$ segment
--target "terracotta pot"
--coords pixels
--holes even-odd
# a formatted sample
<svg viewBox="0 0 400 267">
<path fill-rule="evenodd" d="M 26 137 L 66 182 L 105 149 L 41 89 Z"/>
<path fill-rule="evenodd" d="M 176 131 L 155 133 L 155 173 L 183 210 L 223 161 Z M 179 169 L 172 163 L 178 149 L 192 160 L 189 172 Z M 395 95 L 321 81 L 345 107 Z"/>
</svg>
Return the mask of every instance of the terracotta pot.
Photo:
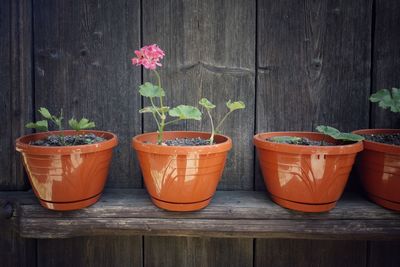
<svg viewBox="0 0 400 267">
<path fill-rule="evenodd" d="M 80 133 L 92 133 L 108 140 L 100 143 L 86 145 L 55 147 L 50 147 L 30 145 L 29 143 L 36 140 L 42 139 L 49 135 L 61 133 L 59 131 L 47 132 L 28 135 L 21 137 L 16 140 L 16 148 L 22 155 L 24 166 L 35 194 L 38 198 L 42 206 L 52 210 L 74 210 L 83 208 L 93 204 L 99 199 L 103 190 L 106 180 L 112 155 L 112 148 L 117 145 L 117 136 L 109 132 L 89 130 Z M 63 131 L 65 135 L 70 135 L 75 133 L 75 131 Z"/>
<path fill-rule="evenodd" d="M 295 210 L 307 212 L 321 212 L 328 211 L 334 208 L 343 191 L 353 164 L 355 160 L 356 153 L 362 150 L 363 146 L 361 142 L 348 145 L 334 146 L 312 146 L 296 145 L 277 143 L 266 141 L 266 138 L 270 138 L 276 136 L 290 136 L 305 137 L 312 140 L 316 140 L 320 141 L 324 139 L 336 143 L 334 140 L 319 133 L 305 132 L 269 132 L 255 135 L 253 140 L 258 152 L 260 165 L 265 184 L 271 196 L 272 200 L 283 207 Z"/>
<path fill-rule="evenodd" d="M 364 151 L 358 156 L 357 163 L 357 168 L 362 184 L 370 199 L 376 203 L 386 208 L 398 211 L 400 211 L 400 146 L 391 145 L 364 140 Z M 400 133 L 400 129 L 367 129 L 353 132 L 359 134 L 385 134 Z"/>
<path fill-rule="evenodd" d="M 136 151 L 146 187 L 154 204 L 163 209 L 173 211 L 192 211 L 201 209 L 207 206 L 215 192 L 219 181 L 222 175 L 228 151 L 232 148 L 232 143 L 229 137 L 222 135 L 216 135 L 215 140 L 216 144 L 203 146 L 164 146 L 155 144 L 157 140 L 157 133 L 152 132 L 136 136 L 132 140 L 132 146 Z M 175 131 L 177 132 L 164 132 L 164 139 L 187 138 L 193 138 L 200 137 L 204 139 L 208 139 L 211 133 L 195 132 Z"/>
</svg>

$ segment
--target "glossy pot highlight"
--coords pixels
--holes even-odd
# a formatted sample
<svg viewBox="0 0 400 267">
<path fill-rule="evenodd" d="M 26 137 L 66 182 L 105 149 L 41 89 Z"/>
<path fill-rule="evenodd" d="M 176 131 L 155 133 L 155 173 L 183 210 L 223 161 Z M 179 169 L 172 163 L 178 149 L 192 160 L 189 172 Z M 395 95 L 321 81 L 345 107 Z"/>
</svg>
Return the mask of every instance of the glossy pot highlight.
<svg viewBox="0 0 400 267">
<path fill-rule="evenodd" d="M 258 134 L 254 136 L 253 140 L 258 152 L 260 166 L 264 179 L 265 184 L 271 196 L 272 200 L 283 207 L 295 210 L 307 212 L 321 212 L 328 211 L 334 208 L 343 191 L 347 181 L 355 159 L 356 153 L 362 150 L 363 146 L 361 142 L 348 145 L 334 146 L 310 146 L 285 144 L 266 141 L 266 139 L 276 136 L 289 136 L 304 137 L 313 140 L 320 141 L 324 139 L 336 143 L 334 140 L 319 133 L 305 132 L 272 132 Z"/>
<path fill-rule="evenodd" d="M 16 147 L 17 151 L 21 152 L 25 169 L 27 173 L 34 192 L 43 206 L 52 210 L 74 210 L 83 208 L 93 204 L 99 199 L 103 190 L 106 180 L 112 155 L 112 149 L 118 144 L 116 135 L 108 132 L 91 130 L 89 131 L 80 131 L 80 133 L 92 133 L 106 139 L 106 141 L 94 144 L 74 146 L 54 147 L 50 147 L 30 145 L 30 142 L 44 138 L 47 136 L 62 133 L 59 131 L 47 132 L 28 135 L 21 137 L 16 140 Z M 76 134 L 76 131 L 62 131 L 66 135 Z"/>
<path fill-rule="evenodd" d="M 228 151 L 232 148 L 232 143 L 229 137 L 222 135 L 216 135 L 215 140 L 216 144 L 204 146 L 169 146 L 157 145 L 157 133 L 152 132 L 136 136 L 132 140 L 132 146 L 136 151 L 146 187 L 154 204 L 163 209 L 173 211 L 192 211 L 201 209 L 207 206 L 215 192 L 219 181 L 222 175 Z M 164 132 L 164 140 L 179 138 L 195 138 L 200 137 L 207 140 L 211 134 L 202 132 Z"/>
<path fill-rule="evenodd" d="M 363 186 L 370 199 L 376 203 L 386 208 L 398 211 L 400 211 L 400 146 L 391 145 L 364 140 L 364 149 L 362 153 L 360 153 L 357 159 L 357 170 Z M 400 129 L 367 129 L 353 132 L 359 134 L 387 134 L 400 133 Z"/>
</svg>

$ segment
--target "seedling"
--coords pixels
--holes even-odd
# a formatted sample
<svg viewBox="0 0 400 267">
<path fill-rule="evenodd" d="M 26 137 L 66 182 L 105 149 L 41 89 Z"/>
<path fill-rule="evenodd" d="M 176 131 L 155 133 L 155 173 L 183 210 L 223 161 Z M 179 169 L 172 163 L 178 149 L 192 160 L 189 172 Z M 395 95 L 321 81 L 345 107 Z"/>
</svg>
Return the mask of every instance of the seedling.
<svg viewBox="0 0 400 267">
<path fill-rule="evenodd" d="M 155 44 L 153 45 L 145 46 L 139 50 L 134 51 L 137 57 L 132 58 L 132 64 L 143 67 L 152 71 L 156 76 L 158 85 L 155 85 L 149 82 L 145 82 L 143 85 L 139 86 L 139 93 L 150 100 L 151 105 L 139 110 L 140 113 L 151 113 L 156 123 L 158 130 L 157 129 L 158 134 L 157 143 L 162 145 L 163 141 L 163 134 L 165 126 L 184 120 L 201 120 L 201 113 L 199 109 L 195 107 L 187 105 L 180 105 L 174 108 L 164 105 L 165 92 L 161 85 L 161 79 L 159 74 L 156 70 L 157 67 L 162 65 L 158 62 L 164 57 L 165 53 Z M 167 120 L 168 115 L 175 118 L 168 121 Z M 158 103 L 156 104 L 158 98 Z"/>
<path fill-rule="evenodd" d="M 245 104 L 241 101 L 231 102 L 231 100 L 229 100 L 226 104 L 228 111 L 225 115 L 217 125 L 215 128 L 214 125 L 213 119 L 211 115 L 211 110 L 217 107 L 206 98 L 202 98 L 199 102 L 199 104 L 205 108 L 210 119 L 211 125 L 211 135 L 209 141 L 210 145 L 213 144 L 214 140 L 215 133 L 218 133 L 223 123 L 226 119 L 233 111 L 245 108 Z"/>
<path fill-rule="evenodd" d="M 338 129 L 328 126 L 321 125 L 316 127 L 316 130 L 337 140 L 348 141 L 355 141 L 353 142 L 361 141 L 365 139 L 364 137 L 356 134 L 348 133 L 343 133 L 338 130 Z"/>
<path fill-rule="evenodd" d="M 96 127 L 94 122 L 90 122 L 88 119 L 84 118 L 82 118 L 79 122 L 75 119 L 73 118 L 71 119 L 70 119 L 68 123 L 71 128 L 76 131 L 79 131 L 92 128 Z"/>
<path fill-rule="evenodd" d="M 41 107 L 38 111 L 44 119 L 39 121 L 27 123 L 25 128 L 32 128 L 38 131 L 49 131 L 49 121 L 57 126 L 58 130 L 62 132 L 60 136 L 62 144 L 66 146 L 64 136 L 62 123 L 64 118 L 63 117 L 63 110 L 61 109 L 59 117 L 53 115 L 45 108 Z M 86 129 L 95 128 L 95 123 L 90 121 L 86 118 L 82 118 L 79 122 L 73 118 L 68 121 L 70 127 L 77 132 Z"/>
<path fill-rule="evenodd" d="M 387 89 L 382 89 L 373 94 L 369 98 L 371 102 L 378 102 L 380 107 L 384 109 L 385 109 L 389 108 L 391 112 L 397 113 L 400 112 L 400 89 L 396 88 L 392 88 L 391 92 Z"/>
</svg>

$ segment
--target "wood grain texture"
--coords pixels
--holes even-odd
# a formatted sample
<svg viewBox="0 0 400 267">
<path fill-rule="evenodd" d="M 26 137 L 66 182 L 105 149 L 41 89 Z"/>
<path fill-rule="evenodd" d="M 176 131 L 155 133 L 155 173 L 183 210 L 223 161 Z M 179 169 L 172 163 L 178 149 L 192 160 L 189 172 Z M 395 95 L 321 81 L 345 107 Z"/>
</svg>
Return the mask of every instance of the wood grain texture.
<svg viewBox="0 0 400 267">
<path fill-rule="evenodd" d="M 336 241 L 308 240 L 260 239 L 256 239 L 255 246 L 255 267 L 264 266 L 284 267 L 288 266 L 299 267 L 307 267 L 322 266 L 326 267 L 347 266 L 351 267 L 356 266 L 366 266 L 367 241 Z"/>
<path fill-rule="evenodd" d="M 145 256 L 144 261 L 144 266 L 148 267 L 159 266 L 167 267 L 184 266 L 188 267 L 193 266 L 217 266 L 236 266 L 240 267 L 253 266 L 253 239 L 231 239 L 211 238 L 161 237 L 145 236 L 144 245 Z"/>
<path fill-rule="evenodd" d="M 140 45 L 140 10 L 139 1 L 129 1 L 125 0 L 109 1 L 102 0 L 94 1 L 45 1 L 39 0 L 35 2 L 34 15 L 34 22 L 35 40 L 34 44 L 35 60 L 35 68 L 36 108 L 46 106 L 53 112 L 57 112 L 63 107 L 66 118 L 74 117 L 79 118 L 83 116 L 95 121 L 98 129 L 108 130 L 117 134 L 119 138 L 119 145 L 115 150 L 107 186 L 112 187 L 142 187 L 142 181 L 137 163 L 130 145 L 131 139 L 134 135 L 141 133 L 141 119 L 136 110 L 141 107 L 141 100 L 133 88 L 140 82 L 140 70 L 132 67 L 130 59 L 133 55 L 133 50 Z"/>
<path fill-rule="evenodd" d="M 394 241 L 373 241 L 369 242 L 369 246 L 368 267 L 395 267 L 400 266 L 400 253 L 399 255 L 400 247 L 400 240 Z"/>
<path fill-rule="evenodd" d="M 142 237 L 138 236 L 129 237 L 123 236 L 101 237 L 86 237 L 52 240 L 38 240 L 38 249 L 37 253 L 38 261 L 38 266 L 54 266 L 61 267 L 65 266 L 88 267 L 125 266 L 142 266 Z"/>
<path fill-rule="evenodd" d="M 11 267 L 15 266 L 22 267 L 36 267 L 36 239 L 31 239 L 21 238 L 18 233 L 15 232 L 11 224 L 0 221 L 0 265 L 6 267 Z"/>
<path fill-rule="evenodd" d="M 223 132 L 233 138 L 233 148 L 229 155 L 222 180 L 219 185 L 219 189 L 232 190 L 246 190 L 253 189 L 253 147 L 251 142 L 254 130 L 254 106 L 255 88 L 254 84 L 255 50 L 255 1 L 198 1 L 152 0 L 143 2 L 143 44 L 157 43 L 166 52 L 166 56 L 163 60 L 163 66 L 160 70 L 164 87 L 167 93 L 167 101 L 169 106 L 175 106 L 181 104 L 186 104 L 198 106 L 198 102 L 203 96 L 209 99 L 218 106 L 213 112 L 218 122 L 227 110 L 225 102 L 229 100 L 243 100 L 246 104 L 246 109 L 235 113 L 224 123 Z M 205 113 L 202 122 L 194 121 L 179 124 L 167 129 L 194 130 L 210 131 L 210 122 Z M 144 116 L 144 131 L 155 131 L 155 124 L 150 116 Z M 145 80 L 154 79 L 154 75 L 149 75 L 149 71 L 144 71 Z"/>
<path fill-rule="evenodd" d="M 369 120 L 368 116 L 369 108 L 368 98 L 370 85 L 371 25 L 372 1 L 359 0 L 355 1 L 289 1 L 273 1 L 265 0 L 258 3 L 258 41 L 257 48 L 258 52 L 256 132 L 299 130 L 314 131 L 315 127 L 321 124 L 333 126 L 345 131 L 368 127 Z M 263 189 L 264 187 L 257 165 L 256 189 Z"/>
<path fill-rule="evenodd" d="M 23 192 L 0 192 L 0 199 L 14 204 L 15 208 L 14 216 L 24 218 L 47 218 L 51 220 L 56 218 L 67 219 L 94 218 L 154 218 L 177 219 L 256 219 L 271 220 L 280 219 L 289 220 L 293 219 L 302 220 L 338 220 L 342 219 L 357 220 L 375 220 L 379 219 L 384 220 L 396 220 L 400 218 L 399 214 L 382 208 L 369 201 L 358 194 L 346 193 L 338 203 L 336 208 L 327 213 L 309 213 L 297 212 L 282 208 L 271 201 L 264 192 L 242 191 L 218 191 L 209 206 L 202 210 L 195 212 L 169 212 L 158 208 L 152 204 L 146 191 L 142 189 L 108 189 L 98 203 L 88 208 L 76 211 L 62 212 L 50 211 L 41 207 L 32 192 L 27 193 Z"/>
<path fill-rule="evenodd" d="M 385 88 L 389 89 L 393 87 L 400 88 L 400 82 L 400 18 L 398 15 L 400 11 L 400 2 L 395 0 L 375 0 L 375 16 L 374 35 L 373 67 L 372 92 Z M 377 104 L 371 104 L 371 128 L 400 128 L 400 116 L 389 111 L 381 109 Z"/>
<path fill-rule="evenodd" d="M 3 0 L 0 3 L 0 59 L 1 63 L 0 68 L 0 113 L 2 117 L 2 124 L 0 128 L 0 190 L 13 190 L 24 189 L 28 187 L 28 183 L 24 176 L 22 164 L 19 153 L 15 151 L 14 140 L 28 131 L 24 129 L 25 123 L 31 120 L 32 112 L 32 80 L 31 67 L 32 61 L 31 44 L 32 40 L 31 19 L 31 1 L 17 0 L 15 1 Z"/>
<path fill-rule="evenodd" d="M 0 198 L 12 202 L 16 208 L 12 219 L 17 221 L 17 226 L 21 235 L 25 237 L 38 238 L 62 238 L 66 237 L 113 234 L 134 235 L 165 235 L 221 237 L 259 237 L 274 238 L 278 237 L 291 238 L 332 239 L 400 239 L 400 214 L 381 208 L 354 194 L 347 194 L 335 209 L 328 213 L 314 214 L 307 214 L 284 209 L 271 202 L 262 192 L 244 191 L 219 191 L 209 207 L 197 212 L 190 212 L 184 213 L 163 211 L 155 207 L 148 198 L 144 190 L 109 190 L 97 204 L 83 210 L 67 212 L 55 212 L 44 209 L 35 201 L 28 197 L 16 197 L 15 193 L 0 193 Z"/>
</svg>

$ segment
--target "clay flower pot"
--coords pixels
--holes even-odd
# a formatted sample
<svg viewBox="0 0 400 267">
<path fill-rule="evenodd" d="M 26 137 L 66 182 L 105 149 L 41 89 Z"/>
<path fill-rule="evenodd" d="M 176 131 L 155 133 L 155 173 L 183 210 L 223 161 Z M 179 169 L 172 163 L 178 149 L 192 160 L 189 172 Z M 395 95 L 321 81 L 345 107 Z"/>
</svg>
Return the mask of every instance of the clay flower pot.
<svg viewBox="0 0 400 267">
<path fill-rule="evenodd" d="M 55 147 L 50 147 L 30 145 L 30 142 L 41 139 L 53 134 L 61 134 L 57 131 L 32 134 L 21 137 L 16 140 L 16 148 L 22 155 L 24 166 L 35 194 L 38 198 L 42 206 L 52 210 L 74 210 L 83 208 L 93 204 L 99 199 L 103 190 L 106 180 L 112 155 L 112 150 L 117 144 L 117 136 L 111 133 L 102 131 L 86 130 L 79 133 L 92 133 L 108 140 L 94 144 L 73 146 Z M 65 135 L 75 134 L 75 131 L 63 131 Z"/>
<path fill-rule="evenodd" d="M 304 212 L 321 212 L 328 211 L 334 208 L 344 189 L 354 162 L 357 152 L 361 151 L 363 147 L 362 142 L 347 145 L 335 146 L 311 146 L 276 143 L 265 140 L 275 136 L 287 136 L 304 137 L 312 140 L 316 140 L 320 141 L 324 139 L 324 135 L 319 133 L 305 132 L 271 132 L 258 134 L 254 136 L 253 140 L 258 152 L 260 165 L 265 184 L 271 196 L 272 200 L 283 207 Z M 325 136 L 325 140 L 335 143 L 333 139 Z"/>
<path fill-rule="evenodd" d="M 219 181 L 222 175 L 227 155 L 232 146 L 232 142 L 229 137 L 222 135 L 216 135 L 214 140 L 217 144 L 202 146 L 169 146 L 157 145 L 157 133 L 153 132 L 136 136 L 132 140 L 132 146 L 136 151 L 147 190 L 154 204 L 160 208 L 172 211 L 192 211 L 202 209 L 208 205 L 216 190 Z M 208 139 L 211 133 L 198 132 L 173 131 L 169 132 L 164 132 L 164 140 L 179 138 L 193 138 L 200 137 L 204 139 Z"/>
<path fill-rule="evenodd" d="M 362 184 L 370 199 L 376 203 L 386 208 L 398 211 L 400 211 L 400 146 L 386 144 L 364 140 L 364 151 L 358 156 L 357 163 L 357 168 Z M 353 131 L 357 134 L 387 134 L 400 133 L 400 129 L 368 129 L 364 130 Z"/>
</svg>

